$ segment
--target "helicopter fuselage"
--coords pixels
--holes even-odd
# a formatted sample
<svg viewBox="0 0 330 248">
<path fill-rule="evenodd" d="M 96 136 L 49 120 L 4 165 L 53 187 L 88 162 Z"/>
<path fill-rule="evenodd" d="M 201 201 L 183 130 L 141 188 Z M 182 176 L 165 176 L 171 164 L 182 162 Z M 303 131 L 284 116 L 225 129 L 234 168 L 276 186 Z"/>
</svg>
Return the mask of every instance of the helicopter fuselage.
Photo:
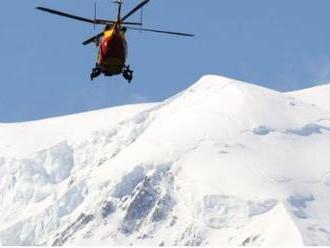
<svg viewBox="0 0 330 248">
<path fill-rule="evenodd" d="M 125 34 L 125 32 L 120 30 L 114 27 L 105 31 L 103 36 L 100 41 L 99 46 L 98 59 L 97 64 L 100 69 L 104 75 L 109 76 L 117 75 L 122 73 L 125 66 L 127 55 L 127 44 Z"/>
</svg>

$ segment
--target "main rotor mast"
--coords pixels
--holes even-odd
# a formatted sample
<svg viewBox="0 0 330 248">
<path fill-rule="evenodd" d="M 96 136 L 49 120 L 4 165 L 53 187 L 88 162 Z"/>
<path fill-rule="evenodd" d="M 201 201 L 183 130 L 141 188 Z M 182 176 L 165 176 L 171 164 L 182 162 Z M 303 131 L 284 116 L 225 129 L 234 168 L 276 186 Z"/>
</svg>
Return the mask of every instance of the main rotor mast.
<svg viewBox="0 0 330 248">
<path fill-rule="evenodd" d="M 115 0 L 114 3 L 117 4 L 118 4 L 117 18 L 116 22 L 119 23 L 121 22 L 121 14 L 122 0 Z"/>
</svg>

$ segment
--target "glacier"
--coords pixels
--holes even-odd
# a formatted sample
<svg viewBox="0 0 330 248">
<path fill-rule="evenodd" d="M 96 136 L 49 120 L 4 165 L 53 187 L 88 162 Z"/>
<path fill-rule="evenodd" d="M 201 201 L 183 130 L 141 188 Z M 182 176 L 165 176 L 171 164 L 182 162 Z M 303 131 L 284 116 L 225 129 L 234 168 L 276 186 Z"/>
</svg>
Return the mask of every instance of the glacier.
<svg viewBox="0 0 330 248">
<path fill-rule="evenodd" d="M 123 106 L 79 114 L 22 123 L 0 124 L 0 245 L 192 245 L 330 245 L 330 84 L 298 91 L 284 93 L 221 76 L 209 75 L 203 77 L 189 88 L 162 102 Z"/>
</svg>

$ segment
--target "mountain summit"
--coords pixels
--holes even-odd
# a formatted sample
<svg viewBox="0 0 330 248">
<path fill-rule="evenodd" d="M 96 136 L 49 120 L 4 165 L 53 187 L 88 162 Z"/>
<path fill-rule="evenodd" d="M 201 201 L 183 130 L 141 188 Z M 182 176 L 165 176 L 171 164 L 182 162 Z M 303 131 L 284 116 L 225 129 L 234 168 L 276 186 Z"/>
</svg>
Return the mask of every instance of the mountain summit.
<svg viewBox="0 0 330 248">
<path fill-rule="evenodd" d="M 296 92 L 282 93 L 254 85 L 218 76 L 206 76 L 186 90 L 163 102 L 119 107 L 69 116 L 25 123 L 0 125 L 0 245 L 304 245 L 330 245 L 330 155 L 330 111 L 329 107 L 330 89 L 328 85 Z"/>
</svg>

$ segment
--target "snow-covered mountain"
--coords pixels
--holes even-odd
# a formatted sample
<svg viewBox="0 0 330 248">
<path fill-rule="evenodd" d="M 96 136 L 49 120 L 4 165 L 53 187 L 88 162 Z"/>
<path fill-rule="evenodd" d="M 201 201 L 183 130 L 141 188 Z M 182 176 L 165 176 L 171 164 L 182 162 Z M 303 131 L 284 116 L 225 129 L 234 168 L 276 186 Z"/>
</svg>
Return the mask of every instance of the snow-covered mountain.
<svg viewBox="0 0 330 248">
<path fill-rule="evenodd" d="M 205 76 L 188 89 L 161 103 L 125 106 L 76 115 L 26 123 L 0 124 L 0 244 L 6 245 L 219 245 L 330 245 L 330 85 L 322 86 L 297 92 L 283 93 L 218 76 Z"/>
</svg>

